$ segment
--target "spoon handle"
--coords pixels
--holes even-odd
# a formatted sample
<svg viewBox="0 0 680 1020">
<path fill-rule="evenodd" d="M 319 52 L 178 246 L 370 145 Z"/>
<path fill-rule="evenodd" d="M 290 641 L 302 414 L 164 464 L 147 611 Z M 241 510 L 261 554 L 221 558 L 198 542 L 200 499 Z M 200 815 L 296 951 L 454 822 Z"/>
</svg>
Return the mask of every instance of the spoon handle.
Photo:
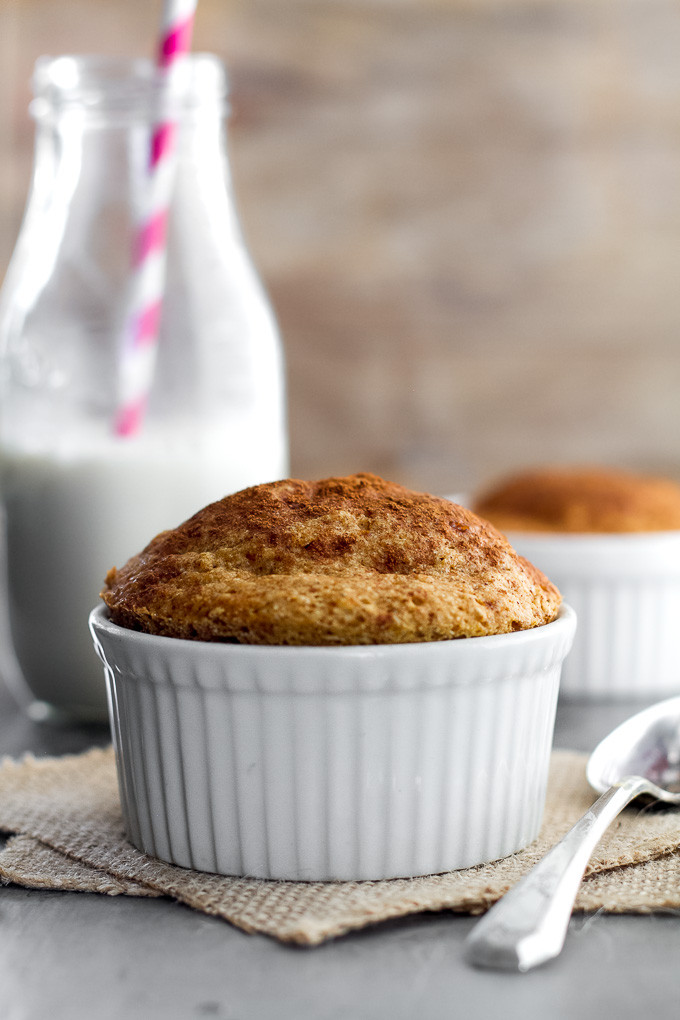
<svg viewBox="0 0 680 1020">
<path fill-rule="evenodd" d="M 622 780 L 604 793 L 558 843 L 483 916 L 466 940 L 466 960 L 478 966 L 500 969 L 526 971 L 558 955 L 563 947 L 574 901 L 591 853 L 610 824 L 629 802 L 649 787 L 642 777 L 632 776 Z"/>
</svg>

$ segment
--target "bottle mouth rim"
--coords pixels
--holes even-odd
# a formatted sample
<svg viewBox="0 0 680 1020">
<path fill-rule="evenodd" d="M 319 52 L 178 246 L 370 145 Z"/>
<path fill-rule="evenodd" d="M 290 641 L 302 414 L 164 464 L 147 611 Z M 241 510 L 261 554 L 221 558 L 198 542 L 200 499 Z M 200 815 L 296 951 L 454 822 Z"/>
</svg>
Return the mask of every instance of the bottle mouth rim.
<svg viewBox="0 0 680 1020">
<path fill-rule="evenodd" d="M 189 54 L 169 75 L 159 70 L 150 60 L 93 54 L 49 56 L 42 56 L 36 61 L 32 81 L 34 99 L 31 105 L 31 113 L 38 120 L 68 109 L 146 113 L 157 113 L 160 108 L 177 113 L 192 111 L 207 103 L 224 104 L 228 91 L 226 70 L 223 63 L 216 55 L 208 53 Z"/>
</svg>

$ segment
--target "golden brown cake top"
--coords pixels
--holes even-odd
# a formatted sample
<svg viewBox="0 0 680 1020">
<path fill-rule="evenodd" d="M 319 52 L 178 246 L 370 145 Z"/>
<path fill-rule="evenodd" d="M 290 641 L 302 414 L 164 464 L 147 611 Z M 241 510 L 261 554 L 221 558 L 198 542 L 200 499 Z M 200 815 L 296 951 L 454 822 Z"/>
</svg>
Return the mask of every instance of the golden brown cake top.
<svg viewBox="0 0 680 1020">
<path fill-rule="evenodd" d="M 121 569 L 110 570 L 102 596 L 115 623 L 151 633 L 193 639 L 261 644 L 337 645 L 416 642 L 501 633 L 543 625 L 556 617 L 561 599 L 559 592 L 538 570 L 517 555 L 502 535 L 469 511 L 445 499 L 414 492 L 368 473 L 319 481 L 284 480 L 240 491 L 208 506 L 174 530 L 161 533 Z"/>
<path fill-rule="evenodd" d="M 474 503 L 474 510 L 504 532 L 516 531 L 590 533 L 614 533 L 680 530 L 680 485 L 668 479 L 645 476 L 618 470 L 589 467 L 555 467 L 530 470 L 510 476 L 479 496 Z"/>
</svg>

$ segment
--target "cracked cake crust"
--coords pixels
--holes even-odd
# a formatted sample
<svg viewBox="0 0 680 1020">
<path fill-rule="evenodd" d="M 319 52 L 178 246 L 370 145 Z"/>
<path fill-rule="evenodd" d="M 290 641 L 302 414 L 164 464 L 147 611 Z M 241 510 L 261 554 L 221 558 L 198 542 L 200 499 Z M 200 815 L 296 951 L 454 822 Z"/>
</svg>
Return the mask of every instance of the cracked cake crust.
<svg viewBox="0 0 680 1020">
<path fill-rule="evenodd" d="M 290 479 L 248 488 L 207 506 L 175 529 L 161 533 L 121 568 L 109 570 L 102 596 L 115 624 L 149 633 L 196 640 L 285 645 L 354 645 L 430 641 L 504 633 L 540 626 L 556 618 L 561 599 L 558 589 L 537 569 L 516 554 L 507 541 L 491 524 L 448 500 L 412 491 L 368 473 L 313 482 Z"/>
</svg>

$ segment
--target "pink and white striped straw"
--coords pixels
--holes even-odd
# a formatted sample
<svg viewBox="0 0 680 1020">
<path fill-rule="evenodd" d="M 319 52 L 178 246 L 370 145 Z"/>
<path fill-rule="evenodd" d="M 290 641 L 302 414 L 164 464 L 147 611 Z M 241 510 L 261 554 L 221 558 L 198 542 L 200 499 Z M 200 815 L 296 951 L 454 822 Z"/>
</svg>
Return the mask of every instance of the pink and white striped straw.
<svg viewBox="0 0 680 1020">
<path fill-rule="evenodd" d="M 117 436 L 128 437 L 137 434 L 142 426 L 154 374 L 165 281 L 166 243 L 169 212 L 174 177 L 176 124 L 169 115 L 155 125 L 152 133 L 148 166 L 148 199 L 136 231 L 134 246 L 130 305 L 121 359 L 119 402 L 114 425 Z M 165 0 L 163 11 L 155 66 L 161 78 L 163 93 L 168 93 L 190 49 L 197 0 Z"/>
</svg>

